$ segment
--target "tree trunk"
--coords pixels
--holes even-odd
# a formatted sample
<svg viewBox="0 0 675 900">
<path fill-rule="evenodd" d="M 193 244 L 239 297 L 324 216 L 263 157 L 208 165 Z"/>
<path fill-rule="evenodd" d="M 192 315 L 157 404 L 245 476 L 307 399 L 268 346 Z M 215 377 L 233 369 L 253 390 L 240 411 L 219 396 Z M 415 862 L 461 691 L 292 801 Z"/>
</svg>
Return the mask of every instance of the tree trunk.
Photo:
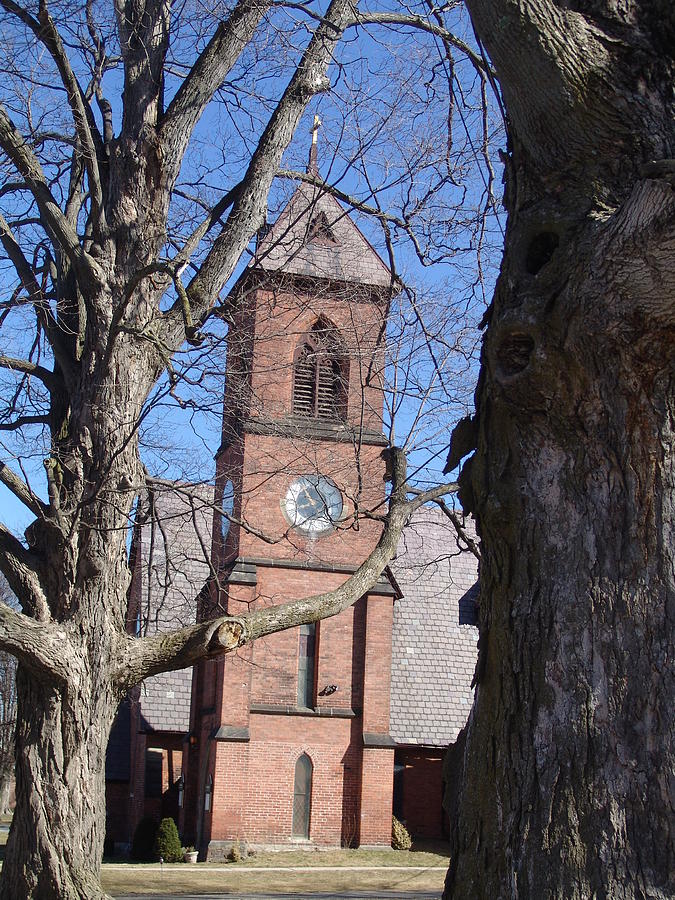
<svg viewBox="0 0 675 900">
<path fill-rule="evenodd" d="M 467 729 L 445 898 L 515 898 L 529 900 L 631 899 L 675 897 L 675 838 L 673 622 L 675 618 L 675 467 L 673 461 L 675 346 L 675 195 L 670 182 L 642 176 L 638 166 L 673 146 L 666 101 L 673 82 L 658 57 L 588 54 L 599 33 L 598 24 L 548 4 L 502 2 L 503 20 L 495 17 L 493 3 L 469 0 L 477 25 L 503 80 L 510 119 L 511 153 L 507 163 L 506 203 L 509 214 L 504 257 L 483 348 L 477 400 L 478 449 L 464 475 L 463 500 L 476 511 L 481 539 L 481 622 L 476 703 Z M 595 64 L 593 78 L 582 80 L 583 63 Z M 607 47 L 618 24 L 607 19 Z M 646 101 L 641 86 L 647 76 L 653 91 Z M 551 96 L 550 112 L 542 103 L 547 90 Z M 556 53 L 564 54 L 553 76 Z"/>
<path fill-rule="evenodd" d="M 482 538 L 480 680 L 466 748 L 461 817 L 457 823 L 446 897 L 480 897 L 545 898 L 666 898 L 675 895 L 673 840 L 673 695 L 673 517 L 675 482 L 672 454 L 675 405 L 673 397 L 672 336 L 639 326 L 605 333 L 600 299 L 615 291 L 607 266 L 590 265 L 583 285 L 573 276 L 567 289 L 578 304 L 576 316 L 559 317 L 559 326 L 540 331 L 530 347 L 523 337 L 518 351 L 530 356 L 527 373 L 499 372 L 500 339 L 486 343 L 489 373 L 481 389 L 482 453 L 474 463 L 474 485 L 481 481 L 480 528 Z M 594 251 L 587 243 L 569 248 L 581 264 Z"/>
<path fill-rule="evenodd" d="M 105 758 L 108 738 L 118 702 L 106 687 L 82 684 L 63 688 L 40 684 L 19 669 L 17 680 L 19 723 L 17 738 L 17 801 L 3 865 L 0 887 L 0 900 L 103 900 L 107 895 L 101 890 L 99 877 L 105 831 Z"/>
</svg>

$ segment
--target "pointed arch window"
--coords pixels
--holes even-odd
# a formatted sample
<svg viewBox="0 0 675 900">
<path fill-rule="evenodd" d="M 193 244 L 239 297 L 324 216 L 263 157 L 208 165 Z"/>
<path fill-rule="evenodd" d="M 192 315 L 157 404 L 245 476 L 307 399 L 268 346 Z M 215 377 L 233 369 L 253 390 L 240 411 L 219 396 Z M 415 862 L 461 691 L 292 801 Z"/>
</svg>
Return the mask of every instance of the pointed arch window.
<svg viewBox="0 0 675 900">
<path fill-rule="evenodd" d="M 345 420 L 347 411 L 347 393 L 348 359 L 342 347 L 336 330 L 331 324 L 320 320 L 313 328 L 304 344 L 299 348 L 295 359 L 292 409 L 294 415 L 331 421 Z"/>
<path fill-rule="evenodd" d="M 224 544 L 230 529 L 231 519 L 234 507 L 234 490 L 232 480 L 228 480 L 223 488 L 222 493 L 221 533 L 221 539 Z"/>
<path fill-rule="evenodd" d="M 304 753 L 296 761 L 295 769 L 293 807 L 292 836 L 296 838 L 309 839 L 313 766 L 310 756 Z"/>
</svg>

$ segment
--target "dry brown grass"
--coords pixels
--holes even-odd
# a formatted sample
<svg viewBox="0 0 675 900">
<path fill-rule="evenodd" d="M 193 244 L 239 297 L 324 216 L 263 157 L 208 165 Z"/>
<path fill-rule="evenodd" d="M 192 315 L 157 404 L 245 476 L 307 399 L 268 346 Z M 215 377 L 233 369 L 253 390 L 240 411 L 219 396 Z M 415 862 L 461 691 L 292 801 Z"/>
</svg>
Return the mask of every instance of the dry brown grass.
<svg viewBox="0 0 675 900">
<path fill-rule="evenodd" d="M 235 864 L 199 864 L 195 866 L 121 863 L 104 863 L 102 871 L 102 883 L 105 890 L 113 895 L 165 893 L 263 892 L 296 893 L 301 896 L 313 892 L 361 890 L 379 890 L 400 891 L 403 898 L 409 892 L 438 890 L 440 897 L 448 861 L 444 846 L 429 845 L 413 851 L 359 850 L 299 851 L 261 853 Z M 0 860 L 7 838 L 7 831 L 0 833 Z M 363 871 L 345 868 L 353 866 L 378 868 Z M 298 867 L 311 867 L 312 871 L 292 871 Z"/>
<path fill-rule="evenodd" d="M 445 870 L 393 870 L 381 868 L 368 871 L 340 870 L 317 867 L 310 872 L 277 871 L 232 865 L 217 868 L 209 865 L 187 866 L 165 866 L 161 873 L 159 866 L 143 867 L 129 865 L 107 864 L 103 866 L 102 879 L 104 889 L 114 895 L 129 893 L 146 894 L 161 892 L 168 894 L 176 893 L 259 892 L 295 893 L 305 895 L 314 892 L 362 890 L 387 890 L 400 891 L 403 896 L 420 890 L 435 890 L 442 891 Z"/>
<path fill-rule="evenodd" d="M 235 865 L 247 867 L 290 867 L 307 866 L 316 867 L 329 866 L 333 867 L 356 866 L 447 866 L 449 856 L 445 848 L 422 845 L 409 851 L 349 849 L 265 852 L 259 852 Z"/>
</svg>

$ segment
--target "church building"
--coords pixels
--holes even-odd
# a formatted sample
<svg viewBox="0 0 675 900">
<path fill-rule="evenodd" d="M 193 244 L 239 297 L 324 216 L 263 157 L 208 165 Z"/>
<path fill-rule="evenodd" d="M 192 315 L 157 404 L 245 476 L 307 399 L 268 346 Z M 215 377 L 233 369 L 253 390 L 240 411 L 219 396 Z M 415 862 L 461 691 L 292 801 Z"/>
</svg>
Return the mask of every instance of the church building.
<svg viewBox="0 0 675 900">
<path fill-rule="evenodd" d="M 268 235 L 259 242 L 255 258 L 232 293 L 222 444 L 216 459 L 216 490 L 226 503 L 231 499 L 231 519 L 215 515 L 212 556 L 219 583 L 211 583 L 209 615 L 222 611 L 233 614 L 330 590 L 345 581 L 374 548 L 382 528 L 379 521 L 362 514 L 383 512 L 385 497 L 382 421 L 383 340 L 387 303 L 392 287 L 390 272 L 335 200 L 304 185 L 298 189 Z M 185 768 L 185 799 L 180 826 L 189 833 L 188 820 L 196 823 L 194 838 L 212 859 L 238 839 L 257 844 L 310 841 L 335 846 L 352 837 L 362 845 L 390 845 L 394 748 L 389 732 L 389 684 L 394 587 L 386 578 L 354 607 L 334 618 L 270 636 L 232 655 L 200 664 L 195 672 L 190 732 L 196 741 L 189 745 Z"/>
<path fill-rule="evenodd" d="M 215 460 L 215 496 L 206 496 L 204 487 L 178 486 L 156 502 L 154 515 L 162 518 L 162 542 L 153 539 L 155 560 L 149 560 L 147 523 L 134 536 L 134 594 L 139 621 L 147 612 L 148 586 L 163 579 L 165 594 L 154 627 L 258 608 L 329 591 L 343 583 L 368 556 L 380 536 L 386 504 L 386 437 L 383 433 L 383 379 L 387 310 L 397 286 L 387 267 L 334 197 L 301 183 L 268 233 L 260 236 L 255 255 L 231 293 L 222 441 Z M 175 816 L 184 842 L 196 845 L 204 859 L 222 859 L 235 842 L 256 846 L 390 846 L 393 809 L 419 819 L 421 829 L 442 835 L 440 747 L 429 730 L 427 745 L 419 745 L 406 692 L 407 675 L 427 652 L 419 640 L 418 617 L 409 611 L 393 566 L 355 605 L 331 619 L 274 634 L 226 656 L 200 662 L 194 670 L 157 676 L 138 689 L 121 712 L 108 755 L 108 830 L 114 841 L 129 842 L 131 827 L 145 814 Z M 476 567 L 448 536 L 447 550 L 432 579 L 420 572 L 419 583 L 436 585 L 438 596 L 447 594 L 445 582 L 438 587 L 441 567 L 447 582 L 456 556 L 454 602 L 474 605 Z M 473 613 L 458 620 L 459 688 L 468 715 L 476 635 Z M 432 827 L 414 799 L 414 779 L 433 779 L 438 796 Z M 398 636 L 405 666 L 393 660 L 395 604 L 403 603 Z M 400 579 L 414 596 L 417 589 L 411 562 Z M 412 544 L 422 556 L 429 529 L 423 524 Z M 403 714 L 392 729 L 392 684 Z M 429 513 L 438 531 L 440 513 Z M 436 636 L 446 628 L 439 615 Z"/>
</svg>

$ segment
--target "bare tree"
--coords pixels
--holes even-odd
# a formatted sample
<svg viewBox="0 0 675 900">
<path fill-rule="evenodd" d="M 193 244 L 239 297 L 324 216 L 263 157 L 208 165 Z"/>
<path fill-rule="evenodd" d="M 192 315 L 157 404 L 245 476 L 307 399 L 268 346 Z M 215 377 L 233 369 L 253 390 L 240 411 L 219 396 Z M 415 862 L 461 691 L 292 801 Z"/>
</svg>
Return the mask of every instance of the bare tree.
<svg viewBox="0 0 675 900">
<path fill-rule="evenodd" d="M 311 6 L 240 2 L 230 7 L 162 2 L 93 3 L 1 0 L 5 15 L 0 145 L 3 151 L 0 224 L 6 295 L 0 307 L 3 344 L 0 362 L 7 388 L 1 420 L 7 461 L 0 469 L 0 482 L 35 516 L 24 541 L 0 526 L 0 565 L 23 611 L 0 605 L 0 646 L 18 658 L 17 804 L 3 868 L 0 897 L 100 898 L 99 869 L 104 833 L 104 757 L 110 728 L 120 699 L 146 676 L 191 665 L 204 656 L 227 652 L 268 633 L 337 613 L 368 590 L 391 557 L 407 517 L 427 500 L 453 490 L 452 484 L 409 494 L 404 450 L 390 447 L 391 484 L 386 514 L 359 501 L 359 514 L 370 514 L 378 537 L 371 555 L 340 588 L 327 594 L 139 637 L 127 633 L 127 533 L 136 498 L 154 485 L 141 462 L 139 444 L 158 402 L 194 412 L 199 365 L 223 335 L 221 321 L 235 314 L 220 298 L 279 195 L 269 193 L 279 176 L 328 190 L 315 169 L 305 173 L 281 167 L 293 161 L 293 150 L 283 157 L 309 102 L 320 94 L 342 114 L 333 127 L 330 191 L 379 223 L 391 269 L 390 301 L 399 288 L 396 252 L 405 239 L 417 264 L 459 260 L 467 240 L 472 253 L 485 247 L 485 214 L 494 204 L 488 147 L 491 125 L 481 108 L 490 71 L 482 58 L 436 16 L 362 14 L 350 0 L 335 0 L 319 12 Z M 409 138 L 401 126 L 404 116 L 419 117 L 436 96 L 440 140 Z M 476 190 L 459 185 L 467 160 L 477 158 L 485 164 L 485 177 Z M 430 396 L 430 391 L 410 378 L 394 395 Z M 472 72 L 473 83 L 457 98 L 456 65 Z M 461 109 L 461 147 L 453 146 L 453 114 Z M 445 190 L 454 215 L 445 217 L 437 199 Z M 409 314 L 421 323 L 420 305 L 411 293 Z M 366 26 L 387 38 L 361 43 Z M 47 480 L 44 494 L 34 468 L 39 458 Z M 428 74 L 419 63 L 433 52 L 437 61 Z M 418 31 L 423 45 L 412 53 L 411 28 Z M 471 297 L 480 276 L 465 279 Z M 430 371 L 443 374 L 435 356 Z M 381 62 L 395 52 L 396 66 Z"/>
<path fill-rule="evenodd" d="M 675 120 L 673 102 L 674 5 L 643 0 L 558 3 L 547 0 L 467 0 L 476 28 L 497 70 L 508 120 L 505 202 L 508 212 L 505 253 L 484 339 L 474 434 L 478 449 L 464 473 L 463 503 L 476 510 L 482 544 L 481 629 L 477 698 L 462 755 L 461 797 L 455 825 L 446 897 L 586 898 L 591 897 L 662 898 L 674 896 L 673 674 L 675 582 L 673 560 L 673 464 L 675 296 Z"/>
</svg>

